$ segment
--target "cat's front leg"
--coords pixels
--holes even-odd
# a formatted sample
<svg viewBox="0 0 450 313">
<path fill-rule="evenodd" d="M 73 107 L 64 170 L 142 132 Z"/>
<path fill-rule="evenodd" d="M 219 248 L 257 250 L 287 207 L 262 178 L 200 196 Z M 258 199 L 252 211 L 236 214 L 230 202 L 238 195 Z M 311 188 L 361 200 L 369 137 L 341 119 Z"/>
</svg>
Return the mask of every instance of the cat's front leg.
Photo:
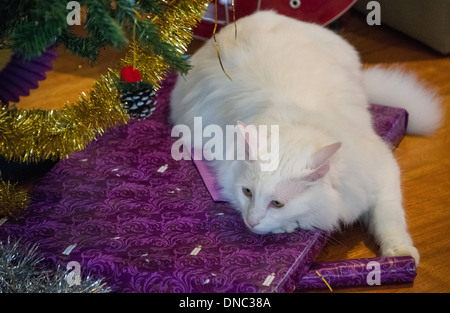
<svg viewBox="0 0 450 313">
<path fill-rule="evenodd" d="M 365 215 L 365 220 L 368 226 L 369 231 L 374 237 L 380 247 L 380 251 L 383 256 L 411 256 L 415 259 L 416 267 L 419 263 L 419 255 L 408 232 L 405 214 L 402 204 L 402 197 L 400 173 L 399 167 L 394 157 L 389 153 L 377 154 L 374 162 L 378 162 L 379 166 L 374 174 L 372 181 L 373 193 L 369 201 L 373 204 Z"/>
<path fill-rule="evenodd" d="M 378 203 L 369 211 L 368 218 L 369 230 L 374 236 L 380 247 L 381 254 L 384 256 L 404 256 L 408 255 L 413 257 L 417 267 L 419 264 L 420 257 L 417 249 L 414 247 L 413 242 L 407 230 L 407 226 L 403 210 L 400 199 L 388 199 L 390 200 L 379 199 Z"/>
<path fill-rule="evenodd" d="M 411 256 L 414 258 L 416 266 L 418 266 L 420 261 L 420 257 L 418 251 L 412 244 L 410 245 L 403 245 L 399 244 L 401 245 L 395 245 L 389 246 L 385 248 L 381 251 L 384 256 Z"/>
<path fill-rule="evenodd" d="M 298 222 L 290 222 L 283 226 L 272 231 L 272 233 L 278 234 L 279 233 L 289 233 L 294 232 L 297 228 L 301 227 L 300 226 Z"/>
</svg>

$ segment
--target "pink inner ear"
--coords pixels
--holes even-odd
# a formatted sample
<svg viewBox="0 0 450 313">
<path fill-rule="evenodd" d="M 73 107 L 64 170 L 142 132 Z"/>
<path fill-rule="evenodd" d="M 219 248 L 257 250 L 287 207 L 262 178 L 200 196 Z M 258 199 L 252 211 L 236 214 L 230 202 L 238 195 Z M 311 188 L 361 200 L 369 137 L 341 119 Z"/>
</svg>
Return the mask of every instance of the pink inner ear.
<svg viewBox="0 0 450 313">
<path fill-rule="evenodd" d="M 313 171 L 312 173 L 308 174 L 305 178 L 305 180 L 310 181 L 315 181 L 321 178 L 326 175 L 329 172 L 330 166 L 328 162 L 318 168 Z"/>
<path fill-rule="evenodd" d="M 338 142 L 331 144 L 324 147 L 317 151 L 314 155 L 311 162 L 311 168 L 315 169 L 320 167 L 328 161 L 338 150 L 342 145 L 342 143 Z"/>
<path fill-rule="evenodd" d="M 272 197 L 277 200 L 288 201 L 294 198 L 304 191 L 309 185 L 309 183 L 317 180 L 325 176 L 330 171 L 330 159 L 339 149 L 343 145 L 339 142 L 325 146 L 318 151 L 313 156 L 310 167 L 312 170 L 306 177 L 304 176 L 297 178 L 288 179 L 280 182 L 276 185 L 275 191 Z"/>
<path fill-rule="evenodd" d="M 342 145 L 342 143 L 338 142 L 326 146 L 322 148 L 314 154 L 311 163 L 311 167 L 313 170 L 305 179 L 309 181 L 315 181 L 325 176 L 329 172 L 330 168 L 330 164 L 329 160 L 339 149 Z"/>
</svg>

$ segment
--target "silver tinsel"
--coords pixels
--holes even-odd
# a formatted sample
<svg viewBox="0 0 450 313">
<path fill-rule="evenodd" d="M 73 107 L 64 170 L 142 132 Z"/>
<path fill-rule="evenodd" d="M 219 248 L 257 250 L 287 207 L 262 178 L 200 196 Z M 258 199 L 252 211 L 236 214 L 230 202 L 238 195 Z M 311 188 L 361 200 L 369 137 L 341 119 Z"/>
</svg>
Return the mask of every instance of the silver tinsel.
<svg viewBox="0 0 450 313">
<path fill-rule="evenodd" d="M 69 271 L 59 266 L 52 272 L 42 266 L 44 259 L 37 254 L 38 247 L 35 245 L 23 248 L 19 245 L 19 241 L 12 242 L 8 239 L 6 244 L 0 243 L 0 293 L 105 293 L 110 292 L 110 288 L 100 280 L 94 280 L 88 276 L 88 277 L 81 279 L 78 283 L 71 286 L 68 282 Z"/>
</svg>

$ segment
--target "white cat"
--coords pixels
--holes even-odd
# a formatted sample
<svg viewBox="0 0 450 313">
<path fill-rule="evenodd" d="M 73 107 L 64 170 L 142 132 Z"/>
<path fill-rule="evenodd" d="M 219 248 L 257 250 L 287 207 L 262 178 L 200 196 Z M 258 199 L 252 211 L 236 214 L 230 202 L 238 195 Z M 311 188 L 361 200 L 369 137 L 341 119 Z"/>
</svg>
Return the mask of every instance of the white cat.
<svg viewBox="0 0 450 313">
<path fill-rule="evenodd" d="M 297 228 L 310 229 L 337 230 L 341 224 L 349 224 L 359 219 L 364 220 L 380 246 L 381 253 L 386 256 L 412 255 L 419 264 L 419 255 L 407 231 L 402 202 L 399 168 L 388 145 L 374 132 L 368 108 L 369 102 L 406 108 L 410 115 L 408 131 L 420 134 L 432 133 L 438 126 L 442 115 L 438 98 L 424 87 L 412 76 L 397 71 L 378 68 L 362 70 L 358 54 L 345 40 L 324 27 L 299 21 L 268 11 L 261 11 L 237 21 L 238 37 L 234 36 L 234 25 L 225 26 L 216 37 L 224 68 L 233 81 L 228 79 L 220 67 L 214 42 L 210 40 L 191 57 L 192 70 L 184 77 L 179 78 L 171 97 L 171 120 L 173 124 L 185 124 L 193 128 L 193 118 L 201 115 L 203 124 L 234 125 L 239 121 L 254 125 L 279 125 L 279 167 L 272 171 L 261 171 L 261 160 L 211 161 L 224 196 L 242 213 L 243 220 L 250 230 L 257 233 L 290 232 Z"/>
</svg>

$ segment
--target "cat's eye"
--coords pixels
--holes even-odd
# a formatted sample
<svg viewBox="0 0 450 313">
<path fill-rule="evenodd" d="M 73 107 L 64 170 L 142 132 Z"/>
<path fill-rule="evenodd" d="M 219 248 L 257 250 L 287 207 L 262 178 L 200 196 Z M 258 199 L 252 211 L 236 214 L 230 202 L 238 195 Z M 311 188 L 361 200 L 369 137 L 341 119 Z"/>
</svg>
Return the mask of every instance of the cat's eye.
<svg viewBox="0 0 450 313">
<path fill-rule="evenodd" d="M 281 202 L 276 200 L 272 200 L 274 201 L 271 201 L 272 206 L 277 207 L 275 208 L 280 208 L 284 206 L 284 203 Z"/>
<path fill-rule="evenodd" d="M 252 197 L 252 193 L 250 189 L 245 187 L 243 187 L 242 190 L 245 196 L 246 195 L 248 197 Z"/>
</svg>

